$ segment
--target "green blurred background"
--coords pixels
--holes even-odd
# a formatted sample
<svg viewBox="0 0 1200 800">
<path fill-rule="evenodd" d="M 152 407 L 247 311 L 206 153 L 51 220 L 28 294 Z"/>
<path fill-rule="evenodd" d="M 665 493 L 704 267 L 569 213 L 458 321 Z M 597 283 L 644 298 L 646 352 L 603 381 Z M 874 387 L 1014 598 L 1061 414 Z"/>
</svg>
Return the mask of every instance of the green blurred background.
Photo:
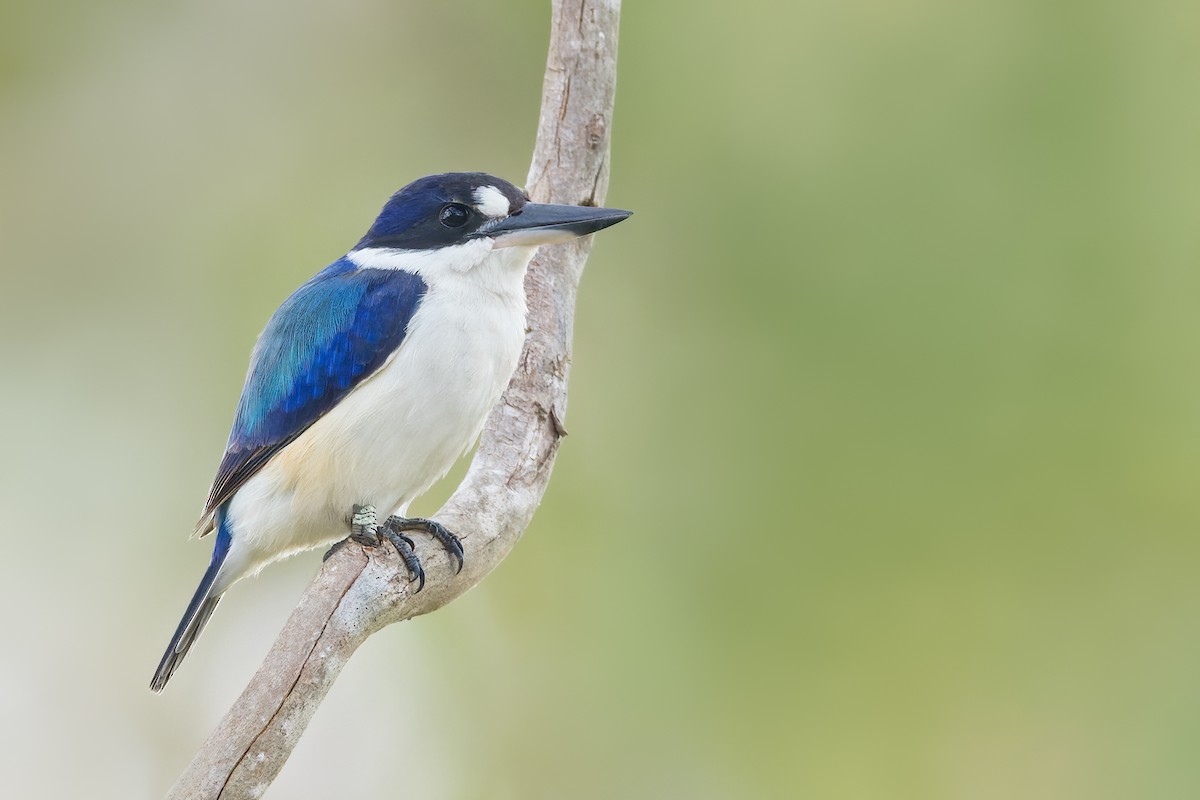
<svg viewBox="0 0 1200 800">
<path fill-rule="evenodd" d="M 282 798 L 1188 798 L 1200 795 L 1200 370 L 1200 5 L 1189 1 L 911 0 L 744 2 L 628 3 L 623 18 L 610 202 L 638 215 L 599 239 L 580 294 L 568 437 L 543 507 L 517 550 L 486 582 L 450 608 L 374 636 L 347 667 L 269 795 Z M 77 2 L 0 4 L 0 360 L 3 370 L 0 501 L 8 514 L 0 609 L 0 766 L 7 798 L 160 797 L 250 677 L 319 562 L 309 553 L 236 588 L 164 696 L 147 692 L 149 676 L 208 558 L 209 545 L 186 541 L 223 446 L 253 338 L 294 286 L 354 244 L 390 191 L 427 172 L 478 168 L 523 181 L 534 135 L 548 28 L 547 2 Z M 445 484 L 416 509 L 430 513 L 452 488 Z"/>
</svg>

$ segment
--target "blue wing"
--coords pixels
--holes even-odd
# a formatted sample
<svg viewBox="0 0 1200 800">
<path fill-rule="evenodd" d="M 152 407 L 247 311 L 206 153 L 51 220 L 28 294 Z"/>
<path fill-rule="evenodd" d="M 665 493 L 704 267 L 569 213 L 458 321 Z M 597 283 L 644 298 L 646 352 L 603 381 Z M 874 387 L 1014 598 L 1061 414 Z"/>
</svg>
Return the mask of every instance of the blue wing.
<svg viewBox="0 0 1200 800">
<path fill-rule="evenodd" d="M 345 258 L 329 266 L 290 296 L 272 316 L 255 347 L 226 451 L 217 473 L 198 530 L 209 527 L 213 513 L 274 456 L 384 364 L 399 346 L 427 288 L 420 276 L 400 270 L 359 269 Z"/>
</svg>

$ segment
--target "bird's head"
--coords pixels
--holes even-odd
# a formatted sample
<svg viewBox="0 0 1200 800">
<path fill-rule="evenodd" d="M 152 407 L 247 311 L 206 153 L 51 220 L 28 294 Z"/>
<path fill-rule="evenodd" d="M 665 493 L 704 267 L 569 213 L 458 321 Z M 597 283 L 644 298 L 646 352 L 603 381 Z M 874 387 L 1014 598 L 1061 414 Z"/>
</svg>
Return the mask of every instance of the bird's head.
<svg viewBox="0 0 1200 800">
<path fill-rule="evenodd" d="M 349 255 L 362 266 L 386 262 L 441 263 L 460 271 L 470 270 L 495 250 L 512 247 L 531 250 L 538 245 L 560 242 L 599 231 L 629 217 L 630 211 L 582 206 L 531 203 L 524 192 L 509 182 L 484 173 L 447 173 L 420 178 L 401 189 L 390 198 L 371 227 Z"/>
</svg>

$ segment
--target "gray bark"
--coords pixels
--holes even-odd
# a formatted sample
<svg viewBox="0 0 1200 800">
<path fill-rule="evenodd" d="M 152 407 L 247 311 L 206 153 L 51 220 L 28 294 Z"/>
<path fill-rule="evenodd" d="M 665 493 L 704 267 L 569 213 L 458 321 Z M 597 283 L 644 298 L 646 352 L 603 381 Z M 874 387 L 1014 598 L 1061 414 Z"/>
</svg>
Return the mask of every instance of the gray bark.
<svg viewBox="0 0 1200 800">
<path fill-rule="evenodd" d="M 542 249 L 531 265 L 526 279 L 529 330 L 519 365 L 503 398 L 490 415 L 466 478 L 435 517 L 461 538 L 467 554 L 466 566 L 459 576 L 441 547 L 420 536 L 417 548 L 427 574 L 426 589 L 417 595 L 400 560 L 387 548 L 365 550 L 351 542 L 326 562 L 306 591 L 254 678 L 170 790 L 168 798 L 257 798 L 263 794 L 282 767 L 346 661 L 363 641 L 384 626 L 434 611 L 478 584 L 508 554 L 530 521 L 544 493 L 564 427 L 574 307 L 578 283 L 592 243 L 589 238 Z M 615 85 L 620 0 L 553 0 L 551 37 L 536 144 L 527 184 L 533 201 L 602 206 L 609 181 L 609 142 Z"/>
</svg>

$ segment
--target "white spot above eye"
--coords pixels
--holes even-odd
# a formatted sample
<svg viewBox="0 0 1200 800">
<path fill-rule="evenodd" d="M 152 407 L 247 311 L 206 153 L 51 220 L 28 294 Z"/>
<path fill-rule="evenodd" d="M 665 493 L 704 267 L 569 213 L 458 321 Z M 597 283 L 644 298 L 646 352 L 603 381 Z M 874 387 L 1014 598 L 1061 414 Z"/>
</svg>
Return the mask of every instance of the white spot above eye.
<svg viewBox="0 0 1200 800">
<path fill-rule="evenodd" d="M 475 206 L 478 211 L 486 217 L 497 218 L 507 216 L 510 211 L 510 204 L 508 198 L 500 190 L 493 186 L 488 185 L 477 188 L 474 192 Z"/>
</svg>

